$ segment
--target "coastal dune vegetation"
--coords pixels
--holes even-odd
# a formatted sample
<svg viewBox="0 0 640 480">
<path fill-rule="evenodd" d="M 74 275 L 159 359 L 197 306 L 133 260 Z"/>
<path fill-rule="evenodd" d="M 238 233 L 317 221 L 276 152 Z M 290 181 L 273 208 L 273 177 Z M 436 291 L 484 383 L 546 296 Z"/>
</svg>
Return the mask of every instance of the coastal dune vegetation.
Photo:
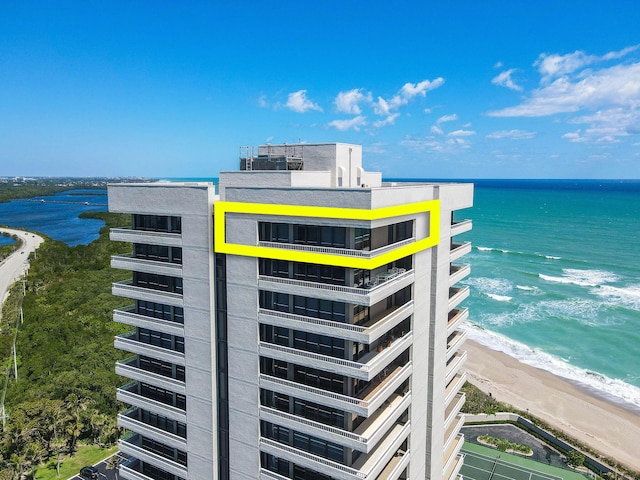
<svg viewBox="0 0 640 480">
<path fill-rule="evenodd" d="M 121 279 L 123 273 L 110 269 L 110 255 L 130 251 L 130 245 L 109 241 L 108 234 L 109 228 L 126 226 L 130 220 L 128 216 L 102 212 L 89 212 L 81 216 L 103 220 L 106 225 L 101 229 L 99 239 L 88 245 L 70 246 L 48 238 L 30 260 L 30 271 L 23 287 L 22 281 L 14 285 L 4 306 L 0 334 L 0 352 L 3 363 L 1 387 L 7 381 L 5 408 L 8 413 L 0 439 L 0 480 L 33 478 L 38 467 L 47 464 L 59 471 L 62 459 L 74 454 L 81 445 L 111 446 L 115 443 L 120 433 L 116 423 L 116 414 L 122 407 L 116 400 L 116 387 L 124 381 L 115 374 L 113 366 L 123 354 L 113 348 L 113 336 L 127 330 L 126 326 L 111 322 L 112 310 L 124 305 L 127 301 L 110 295 L 111 283 Z M 16 357 L 12 355 L 14 334 L 16 339 Z M 20 306 L 25 320 L 20 322 Z"/>
</svg>

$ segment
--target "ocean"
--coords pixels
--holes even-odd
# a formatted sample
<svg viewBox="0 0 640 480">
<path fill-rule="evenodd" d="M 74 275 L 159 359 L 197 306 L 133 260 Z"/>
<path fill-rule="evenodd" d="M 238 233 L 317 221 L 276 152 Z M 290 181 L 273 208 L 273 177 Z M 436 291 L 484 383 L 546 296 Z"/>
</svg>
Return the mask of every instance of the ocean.
<svg viewBox="0 0 640 480">
<path fill-rule="evenodd" d="M 472 241 L 473 249 L 462 261 L 471 264 L 471 275 L 463 283 L 470 286 L 471 296 L 465 303 L 470 312 L 470 320 L 466 326 L 470 338 L 495 350 L 501 351 L 521 361 L 581 384 L 595 393 L 636 409 L 640 406 L 640 181 L 482 181 L 476 181 L 474 208 L 458 213 L 473 220 L 473 230 L 462 239 Z"/>
<path fill-rule="evenodd" d="M 471 264 L 471 275 L 463 283 L 470 286 L 471 296 L 464 304 L 470 311 L 470 319 L 466 326 L 470 338 L 493 349 L 505 352 L 523 362 L 571 380 L 610 400 L 640 409 L 640 181 L 469 180 L 476 184 L 474 208 L 457 212 L 457 219 L 469 218 L 473 220 L 473 230 L 456 239 L 472 241 L 473 251 L 458 262 Z M 71 245 L 86 244 L 96 239 L 103 221 L 77 218 L 81 212 L 89 210 L 106 211 L 106 191 L 76 191 L 38 198 L 46 202 L 14 201 L 0 204 L 0 224 L 37 231 Z"/>
</svg>

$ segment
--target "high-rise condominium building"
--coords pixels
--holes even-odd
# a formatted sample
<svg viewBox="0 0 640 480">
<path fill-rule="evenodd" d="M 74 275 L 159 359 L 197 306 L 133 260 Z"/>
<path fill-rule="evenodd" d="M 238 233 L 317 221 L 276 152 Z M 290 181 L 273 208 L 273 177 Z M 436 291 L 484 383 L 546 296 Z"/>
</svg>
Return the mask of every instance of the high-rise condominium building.
<svg viewBox="0 0 640 480">
<path fill-rule="evenodd" d="M 117 419 L 128 432 L 120 441 L 120 451 L 130 458 L 120 466 L 120 478 L 132 480 L 280 480 L 453 479 L 461 466 L 463 383 L 465 354 L 459 347 L 466 336 L 457 329 L 468 313 L 458 305 L 469 293 L 455 284 L 469 274 L 469 267 L 456 262 L 471 249 L 470 243 L 454 242 L 453 237 L 471 229 L 471 221 L 455 219 L 454 211 L 472 206 L 473 188 L 471 184 L 383 183 L 380 174 L 363 171 L 360 145 L 334 144 L 270 145 L 241 151 L 240 171 L 220 173 L 218 190 L 210 183 L 157 183 L 109 185 L 109 211 L 132 214 L 131 229 L 112 229 L 111 239 L 132 243 L 132 254 L 113 256 L 113 267 L 133 271 L 131 279 L 113 284 L 113 294 L 133 300 L 130 307 L 114 311 L 114 320 L 131 326 L 133 330 L 116 338 L 114 346 L 133 355 L 117 363 L 116 372 L 132 380 L 117 390 L 117 398 L 130 406 Z"/>
</svg>

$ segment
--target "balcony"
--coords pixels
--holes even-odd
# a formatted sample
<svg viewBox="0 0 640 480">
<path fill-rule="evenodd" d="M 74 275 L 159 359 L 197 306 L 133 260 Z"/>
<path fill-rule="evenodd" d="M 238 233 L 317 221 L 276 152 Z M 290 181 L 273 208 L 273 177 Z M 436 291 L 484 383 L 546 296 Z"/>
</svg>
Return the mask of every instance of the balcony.
<svg viewBox="0 0 640 480">
<path fill-rule="evenodd" d="M 409 364 L 397 367 L 383 378 L 377 378 L 368 385 L 366 389 L 356 397 L 352 397 L 317 388 L 304 385 L 288 380 L 261 374 L 259 381 L 260 387 L 273 391 L 350 412 L 366 417 L 371 416 L 402 384 L 411 374 L 413 365 Z"/>
<path fill-rule="evenodd" d="M 144 328 L 160 332 L 177 336 L 184 336 L 184 326 L 182 323 L 145 316 L 135 313 L 135 307 L 132 305 L 127 307 L 119 309 L 115 309 L 113 313 L 113 320 L 116 322 L 125 324 L 136 327 Z"/>
<path fill-rule="evenodd" d="M 318 253 L 345 256 L 355 258 L 371 259 L 388 252 L 410 244 L 415 243 L 415 238 L 411 238 L 402 241 L 380 247 L 373 250 L 361 250 L 310 245 L 263 241 L 259 241 L 258 244 L 261 247 L 280 249 L 284 250 L 301 251 L 313 253 Z"/>
<path fill-rule="evenodd" d="M 289 477 L 285 477 L 277 473 L 262 468 L 261 467 L 260 472 L 259 480 L 290 480 Z"/>
<path fill-rule="evenodd" d="M 132 407 L 118 414 L 118 425 L 123 428 L 127 429 L 142 435 L 147 438 L 153 439 L 161 442 L 171 447 L 186 451 L 187 447 L 186 439 L 175 434 L 151 425 L 145 423 L 137 418 L 138 407 Z"/>
<path fill-rule="evenodd" d="M 447 332 L 447 336 L 451 335 L 468 317 L 469 313 L 467 308 L 463 308 L 459 309 L 454 309 L 449 311 L 448 317 Z"/>
<path fill-rule="evenodd" d="M 183 366 L 185 365 L 185 355 L 183 353 L 158 346 L 147 344 L 136 339 L 136 330 L 115 336 L 114 347 L 117 349 L 154 358 Z"/>
<path fill-rule="evenodd" d="M 175 277 L 182 277 L 183 272 L 182 265 L 168 262 L 136 258 L 129 254 L 120 254 L 111 256 L 111 268 L 135 271 Z"/>
<path fill-rule="evenodd" d="M 182 294 L 151 289 L 132 285 L 131 279 L 119 282 L 114 282 L 112 285 L 112 294 L 116 296 L 127 297 L 133 299 L 149 301 L 162 304 L 181 307 L 183 306 L 183 298 Z"/>
<path fill-rule="evenodd" d="M 185 394 L 185 382 L 145 370 L 137 366 L 137 357 L 133 356 L 121 361 L 116 362 L 115 373 L 133 380 L 141 381 L 176 393 Z"/>
<path fill-rule="evenodd" d="M 455 354 L 448 362 L 446 367 L 446 371 L 445 382 L 449 382 L 460 370 L 464 364 L 467 358 L 467 352 L 463 351 Z"/>
<path fill-rule="evenodd" d="M 272 291 L 312 297 L 329 300 L 339 301 L 361 305 L 371 306 L 414 282 L 414 270 L 402 272 L 389 270 L 387 275 L 378 273 L 376 280 L 372 281 L 368 286 L 361 288 L 277 277 L 262 275 L 258 276 L 258 288 Z"/>
<path fill-rule="evenodd" d="M 397 395 L 391 397 L 385 407 L 378 410 L 353 432 L 287 413 L 269 407 L 261 406 L 259 410 L 260 419 L 267 421 L 341 445 L 367 453 L 374 447 L 410 405 L 412 395 L 408 393 L 403 396 Z"/>
<path fill-rule="evenodd" d="M 463 480 L 463 476 L 459 476 L 459 472 L 464 464 L 464 454 L 459 453 L 452 464 L 449 471 L 445 472 L 444 480 Z"/>
<path fill-rule="evenodd" d="M 387 333 L 413 313 L 414 304 L 412 300 L 403 306 L 386 311 L 372 319 L 365 325 L 356 325 L 293 314 L 264 309 L 259 309 L 259 322 L 271 325 L 336 337 L 366 344 L 370 344 Z"/>
<path fill-rule="evenodd" d="M 464 393 L 458 393 L 450 404 L 446 405 L 445 416 L 444 428 L 447 429 L 456 417 L 460 412 L 465 402 L 466 398 Z"/>
<path fill-rule="evenodd" d="M 323 370 L 369 381 L 382 371 L 391 362 L 411 345 L 413 341 L 412 333 L 410 332 L 391 342 L 390 346 L 379 352 L 375 351 L 369 352 L 356 361 L 342 359 L 264 342 L 259 342 L 259 354 L 266 357 Z"/>
<path fill-rule="evenodd" d="M 463 372 L 456 374 L 452 380 L 448 383 L 445 389 L 445 405 L 449 405 L 449 404 L 455 397 L 457 395 L 464 384 L 467 378 L 467 373 L 463 371 Z"/>
<path fill-rule="evenodd" d="M 459 467 L 462 465 L 463 455 L 460 455 L 460 451 L 464 442 L 464 435 L 458 434 L 455 441 L 450 443 L 451 444 L 447 450 L 446 448 L 443 460 L 444 460 L 443 474 L 445 479 L 449 479 L 455 476 L 454 472 L 459 471 Z"/>
<path fill-rule="evenodd" d="M 398 424 L 393 427 L 388 434 L 371 453 L 360 456 L 352 467 L 330 460 L 315 455 L 268 439 L 260 438 L 260 450 L 305 467 L 321 472 L 332 477 L 337 480 L 371 480 L 376 479 L 384 468 L 397 453 L 401 445 L 407 438 L 410 432 L 410 423 L 403 426 Z"/>
<path fill-rule="evenodd" d="M 450 261 L 452 262 L 471 252 L 472 249 L 471 242 L 465 242 L 460 244 L 453 244 L 452 242 L 450 253 Z"/>
<path fill-rule="evenodd" d="M 167 246 L 173 246 L 178 247 L 182 246 L 182 238 L 181 234 L 175 233 L 157 232 L 140 230 L 136 230 L 125 228 L 112 228 L 110 231 L 110 239 L 113 241 L 119 241 L 133 243 Z"/>
<path fill-rule="evenodd" d="M 449 290 L 449 301 L 448 306 L 449 312 L 455 308 L 463 301 L 469 296 L 470 292 L 469 287 L 465 286 L 466 287 L 460 288 L 451 287 Z"/>
<path fill-rule="evenodd" d="M 468 335 L 467 331 L 461 331 L 459 330 L 454 332 L 453 336 L 451 336 L 447 343 L 447 347 L 446 356 L 447 361 L 455 354 L 466 340 Z"/>
<path fill-rule="evenodd" d="M 138 393 L 139 385 L 137 381 L 133 381 L 117 389 L 116 394 L 117 400 L 167 417 L 186 424 L 186 414 L 185 410 L 147 397 Z"/>
<path fill-rule="evenodd" d="M 170 473 L 186 478 L 187 476 L 187 467 L 177 462 L 144 448 L 141 444 L 142 440 L 140 435 L 133 433 L 125 436 L 119 440 L 118 444 L 120 452 L 136 458 L 141 461 L 149 463 Z"/>
<path fill-rule="evenodd" d="M 453 221 L 451 225 L 451 237 L 470 231 L 472 228 L 472 221 L 468 219 L 464 220 Z"/>
<path fill-rule="evenodd" d="M 378 478 L 388 480 L 397 480 L 402 474 L 406 469 L 409 464 L 411 456 L 409 450 L 405 452 L 406 451 L 399 450 L 391 459 L 385 467 L 380 474 Z"/>
<path fill-rule="evenodd" d="M 460 430 L 464 424 L 464 415 L 461 414 L 456 417 L 456 421 L 451 423 L 445 431 L 443 438 L 444 442 L 443 449 L 446 453 L 449 449 L 457 438 L 460 433 Z"/>
<path fill-rule="evenodd" d="M 449 285 L 452 286 L 465 278 L 470 274 L 471 270 L 470 265 L 466 265 L 460 266 L 451 265 L 450 268 Z"/>
</svg>

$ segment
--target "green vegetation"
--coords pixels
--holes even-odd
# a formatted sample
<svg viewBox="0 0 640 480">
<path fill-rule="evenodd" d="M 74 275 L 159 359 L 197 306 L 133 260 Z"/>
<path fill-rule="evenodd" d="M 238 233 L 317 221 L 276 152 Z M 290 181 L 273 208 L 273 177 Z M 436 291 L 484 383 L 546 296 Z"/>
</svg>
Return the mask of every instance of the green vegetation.
<svg viewBox="0 0 640 480">
<path fill-rule="evenodd" d="M 113 337 L 129 328 L 111 321 L 112 309 L 125 305 L 127 301 L 110 295 L 111 282 L 122 279 L 123 274 L 109 268 L 111 254 L 130 251 L 130 245 L 108 241 L 109 228 L 125 226 L 130 219 L 126 216 L 102 212 L 89 212 L 81 216 L 105 220 L 106 224 L 101 230 L 100 238 L 89 245 L 70 247 L 63 243 L 47 239 L 38 250 L 37 259 L 32 257 L 24 298 L 22 284 L 15 285 L 3 309 L 3 318 L 0 327 L 0 354 L 9 380 L 5 403 L 9 416 L 5 429 L 0 439 L 0 478 L 32 478 L 38 465 L 54 463 L 54 476 L 57 466 L 64 465 L 64 455 L 74 455 L 82 445 L 110 446 L 117 440 L 119 432 L 115 421 L 116 413 L 121 407 L 116 401 L 115 389 L 125 381 L 113 373 L 114 362 L 123 355 L 113 348 Z M 15 327 L 19 328 L 16 345 L 18 369 L 18 380 L 14 379 L 11 346 Z M 20 304 L 24 314 L 24 323 L 18 323 Z"/>
<path fill-rule="evenodd" d="M 495 447 L 499 450 L 505 452 L 512 452 L 522 454 L 528 456 L 534 454 L 531 448 L 527 446 L 512 442 L 507 440 L 494 437 L 487 435 L 482 435 L 477 438 L 482 443 L 487 444 Z"/>
<path fill-rule="evenodd" d="M 57 480 L 60 478 L 69 478 L 77 474 L 82 467 L 95 464 L 107 457 L 117 452 L 117 446 L 112 446 L 107 448 L 91 445 L 79 447 L 75 455 L 72 457 L 68 455 L 63 456 L 60 467 L 60 475 L 58 476 L 55 461 L 51 461 L 37 468 L 34 479 L 38 480 Z"/>
<path fill-rule="evenodd" d="M 0 182 L 0 202 L 6 202 L 14 199 L 29 198 L 39 196 L 45 196 L 68 190 L 72 188 L 103 188 L 105 187 L 96 185 L 96 181 L 89 179 L 76 179 L 72 181 L 63 179 L 31 179 L 27 181 L 7 181 L 5 178 L 5 182 Z"/>
</svg>

